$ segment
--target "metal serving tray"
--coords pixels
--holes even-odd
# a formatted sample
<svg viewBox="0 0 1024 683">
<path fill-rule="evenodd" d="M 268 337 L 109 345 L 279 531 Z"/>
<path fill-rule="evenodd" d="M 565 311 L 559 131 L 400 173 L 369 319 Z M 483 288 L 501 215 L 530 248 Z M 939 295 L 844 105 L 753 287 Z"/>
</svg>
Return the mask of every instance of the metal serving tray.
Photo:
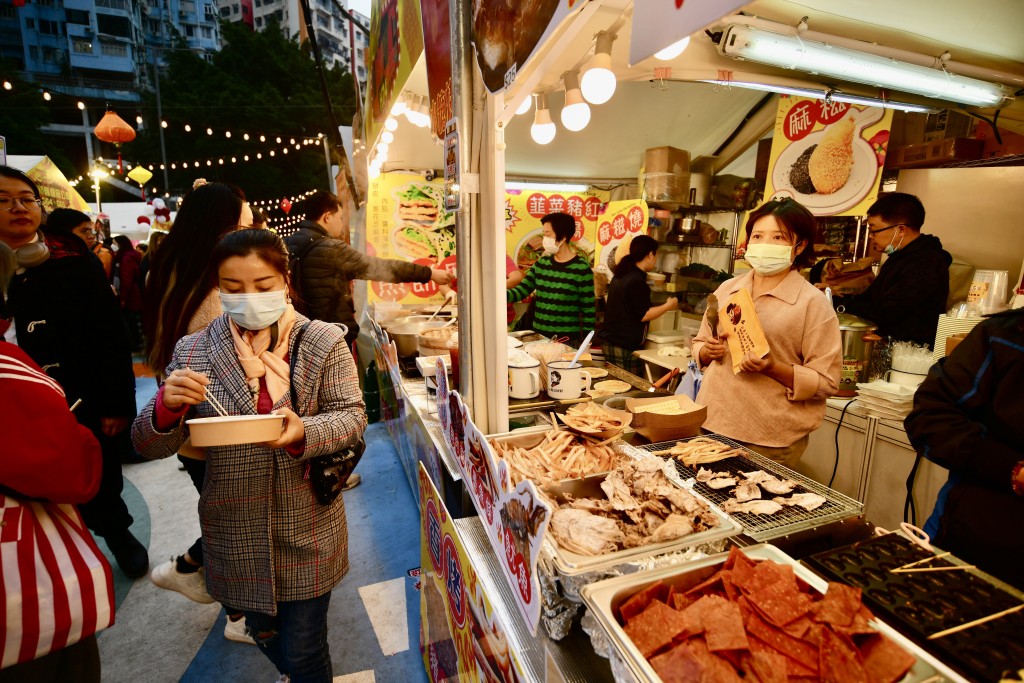
<svg viewBox="0 0 1024 683">
<path fill-rule="evenodd" d="M 670 553 L 734 536 L 740 531 L 740 526 L 711 503 L 710 508 L 717 522 L 713 528 L 672 541 L 645 545 L 594 556 L 583 555 L 564 549 L 552 538 L 546 538 L 544 548 L 551 556 L 555 567 L 562 576 L 569 577 L 591 572 L 607 570 L 621 564 L 644 558 Z M 599 485 L 604 480 L 604 475 L 589 477 L 583 480 L 564 480 L 558 488 L 558 493 L 571 493 L 575 498 L 605 496 Z M 687 489 L 703 502 L 708 503 L 705 497 L 694 491 Z"/>
<path fill-rule="evenodd" d="M 671 586 L 689 588 L 695 586 L 716 572 L 727 558 L 727 554 L 719 554 L 681 566 L 669 567 L 603 580 L 584 587 L 581 592 L 584 602 L 607 633 L 610 641 L 638 681 L 657 682 L 662 681 L 620 625 L 615 614 L 621 603 L 639 591 L 659 580 Z M 876 617 L 869 624 L 918 659 L 901 683 L 918 683 L 928 680 L 966 681 Z M 769 560 L 793 566 L 795 574 L 817 591 L 825 593 L 828 583 L 773 546 L 762 544 L 741 549 L 750 559 Z"/>
<path fill-rule="evenodd" d="M 796 481 L 798 485 L 794 492 L 813 492 L 826 498 L 826 503 L 811 512 L 798 507 L 785 507 L 773 515 L 760 515 L 749 513 L 730 513 L 749 536 L 761 542 L 781 536 L 796 533 L 828 523 L 856 516 L 863 512 L 863 504 L 767 458 L 727 438 L 717 435 L 707 435 L 646 445 L 626 447 L 649 453 L 669 449 L 677 443 L 689 441 L 693 438 L 708 438 L 719 441 L 742 451 L 743 455 L 728 458 L 705 466 L 716 471 L 727 471 L 740 477 L 742 472 L 748 472 L 760 469 L 781 478 Z M 728 489 L 715 490 L 701 482 L 695 482 L 694 490 L 704 498 L 719 506 L 731 497 Z M 671 459 L 683 479 L 695 478 L 697 470 L 686 466 L 672 456 L 659 456 Z"/>
</svg>

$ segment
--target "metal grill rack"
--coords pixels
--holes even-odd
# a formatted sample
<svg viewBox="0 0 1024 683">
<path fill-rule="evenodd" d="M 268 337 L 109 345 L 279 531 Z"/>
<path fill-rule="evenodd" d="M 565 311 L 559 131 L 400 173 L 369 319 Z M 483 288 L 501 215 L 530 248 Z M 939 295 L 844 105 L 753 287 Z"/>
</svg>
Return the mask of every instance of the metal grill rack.
<svg viewBox="0 0 1024 683">
<path fill-rule="evenodd" d="M 732 457 L 709 464 L 704 467 L 718 471 L 727 471 L 742 481 L 742 473 L 760 469 L 781 479 L 789 479 L 798 483 L 793 493 L 810 492 L 826 497 L 826 502 L 816 510 L 808 511 L 796 506 L 786 506 L 771 516 L 740 512 L 727 514 L 743 527 L 746 534 L 759 541 L 763 541 L 798 532 L 862 514 L 863 504 L 764 457 L 725 437 L 714 435 L 704 436 L 634 447 L 649 453 L 668 449 L 681 441 L 686 442 L 696 438 L 710 438 L 742 451 L 744 455 Z M 731 497 L 729 489 L 714 489 L 701 482 L 695 482 L 694 490 L 719 507 Z M 697 471 L 672 458 L 682 479 L 695 478 Z"/>
</svg>

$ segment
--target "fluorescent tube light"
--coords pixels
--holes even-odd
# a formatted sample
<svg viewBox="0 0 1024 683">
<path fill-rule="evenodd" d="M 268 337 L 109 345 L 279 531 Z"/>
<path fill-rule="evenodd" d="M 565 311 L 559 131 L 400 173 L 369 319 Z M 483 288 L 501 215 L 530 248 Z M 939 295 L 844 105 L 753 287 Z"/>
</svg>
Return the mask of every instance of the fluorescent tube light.
<svg viewBox="0 0 1024 683">
<path fill-rule="evenodd" d="M 941 100 L 982 107 L 999 107 L 1012 99 L 1012 92 L 1004 86 L 875 55 L 733 23 L 728 26 L 719 44 L 720 54 L 778 67 L 825 75 L 854 82 L 916 94 Z"/>
<path fill-rule="evenodd" d="M 768 84 L 755 82 L 715 80 L 702 80 L 701 82 L 726 87 L 736 87 L 816 99 L 825 99 L 829 98 L 834 101 L 917 113 L 938 113 L 942 108 L 891 100 L 847 94 L 837 90 L 827 90 Z"/>
</svg>

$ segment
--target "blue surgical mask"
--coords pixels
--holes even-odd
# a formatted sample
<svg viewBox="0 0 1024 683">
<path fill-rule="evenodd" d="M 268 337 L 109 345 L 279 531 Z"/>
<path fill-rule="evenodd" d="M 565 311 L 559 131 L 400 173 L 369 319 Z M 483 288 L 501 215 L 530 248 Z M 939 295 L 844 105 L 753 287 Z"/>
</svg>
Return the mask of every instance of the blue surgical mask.
<svg viewBox="0 0 1024 683">
<path fill-rule="evenodd" d="M 899 249 L 902 244 L 904 234 L 900 233 L 900 240 L 899 244 L 894 245 L 893 243 L 895 240 L 896 235 L 894 231 L 893 237 L 888 245 L 883 249 L 883 253 L 888 256 L 892 254 Z"/>
<path fill-rule="evenodd" d="M 267 328 L 279 319 L 288 306 L 287 293 L 285 289 L 273 291 L 256 293 L 239 293 L 235 294 L 220 292 L 221 305 L 224 312 L 240 327 L 250 330 L 261 330 Z"/>
</svg>

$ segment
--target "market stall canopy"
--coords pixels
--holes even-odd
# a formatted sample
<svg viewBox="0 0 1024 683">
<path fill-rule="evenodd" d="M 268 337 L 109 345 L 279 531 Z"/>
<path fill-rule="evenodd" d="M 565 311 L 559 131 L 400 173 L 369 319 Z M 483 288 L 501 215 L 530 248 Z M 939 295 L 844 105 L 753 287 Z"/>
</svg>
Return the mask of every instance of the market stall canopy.
<svg viewBox="0 0 1024 683">
<path fill-rule="evenodd" d="M 822 92 L 833 89 L 873 98 L 883 94 L 877 87 L 725 57 L 709 35 L 697 30 L 685 52 L 667 62 L 651 57 L 629 66 L 635 3 L 628 0 L 594 1 L 595 8 L 574 13 L 518 72 L 514 82 L 505 90 L 507 162 L 507 174 L 570 177 L 592 177 L 623 178 L 636 177 L 646 146 L 670 145 L 691 151 L 691 158 L 716 151 L 758 104 L 765 92 L 738 87 L 737 82 L 762 83 L 767 91 L 778 91 L 784 86 L 810 88 Z M 1024 46 L 1017 35 L 1024 24 L 1024 4 L 1015 0 L 995 0 L 979 4 L 945 0 L 911 0 L 893 5 L 864 0 L 757 0 L 743 6 L 739 12 L 713 22 L 712 31 L 718 31 L 739 18 L 753 16 L 794 30 L 805 17 L 809 32 L 842 37 L 935 58 L 949 52 L 947 65 L 952 74 L 961 67 L 971 78 L 1004 85 L 1009 97 L 1024 86 Z M 595 51 L 595 34 L 611 29 L 617 36 L 611 47 L 611 69 L 619 83 L 615 95 L 606 104 L 591 106 L 590 126 L 581 133 L 572 133 L 560 125 L 553 143 L 538 145 L 529 136 L 534 113 L 512 117 L 510 112 L 534 93 L 547 93 L 556 123 L 563 102 L 565 73 L 578 69 L 583 73 Z M 999 110 L 999 126 L 1024 133 L 1024 99 L 1018 97 Z M 887 98 L 941 108 L 962 106 L 892 90 Z M 997 110 L 983 107 L 972 111 L 991 118 Z"/>
<path fill-rule="evenodd" d="M 25 173 L 38 185 L 44 204 L 44 208 L 48 211 L 57 208 L 70 208 L 88 213 L 90 209 L 88 204 L 70 184 L 64 175 L 47 156 L 23 155 L 8 155 L 7 164 Z"/>
</svg>

